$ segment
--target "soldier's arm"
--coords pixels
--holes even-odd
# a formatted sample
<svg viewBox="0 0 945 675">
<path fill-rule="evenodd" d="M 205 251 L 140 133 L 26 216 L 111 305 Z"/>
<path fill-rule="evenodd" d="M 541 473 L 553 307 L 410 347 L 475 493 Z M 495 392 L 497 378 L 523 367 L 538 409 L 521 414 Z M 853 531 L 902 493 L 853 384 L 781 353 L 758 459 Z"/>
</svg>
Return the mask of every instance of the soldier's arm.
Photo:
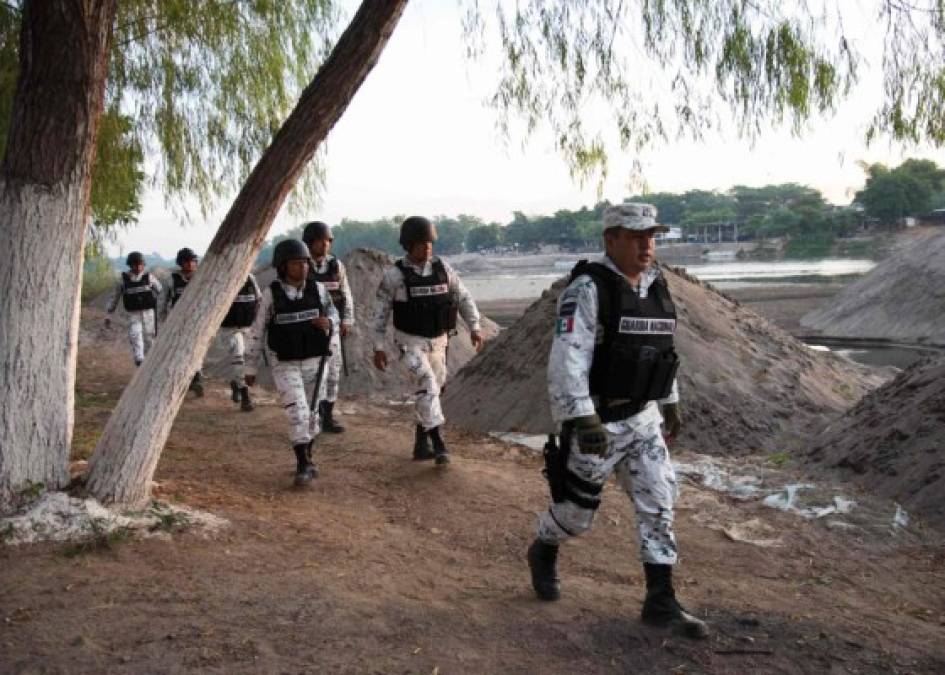
<svg viewBox="0 0 945 675">
<path fill-rule="evenodd" d="M 480 331 L 480 314 L 473 298 L 471 294 L 465 286 L 457 273 L 448 264 L 444 262 L 448 277 L 448 282 L 450 290 L 458 305 L 459 312 L 471 331 Z"/>
<path fill-rule="evenodd" d="M 597 323 L 598 303 L 596 286 L 589 276 L 580 276 L 572 282 L 559 298 L 555 328 L 548 364 L 548 388 L 552 417 L 557 422 L 595 414 L 595 410 L 589 389 L 589 378 L 598 328 Z"/>
<path fill-rule="evenodd" d="M 252 284 L 253 289 L 253 293 L 257 299 L 261 298 L 262 294 L 257 281 L 254 275 L 250 273 L 248 276 Z"/>
<path fill-rule="evenodd" d="M 246 336 L 246 347 L 245 370 L 247 375 L 255 376 L 258 370 L 258 362 L 265 345 L 265 332 L 272 313 L 272 294 L 271 289 L 267 288 L 261 293 L 260 304 L 256 316 Z"/>
<path fill-rule="evenodd" d="M 385 346 L 388 323 L 393 304 L 395 288 L 391 278 L 390 270 L 385 270 L 378 288 L 375 298 L 375 305 L 372 323 L 374 334 L 374 351 L 383 351 Z M 399 273 L 394 267 L 394 272 Z"/>
<path fill-rule="evenodd" d="M 124 288 L 123 283 L 120 279 L 115 286 L 115 290 L 112 297 L 109 301 L 106 307 L 107 313 L 113 313 L 117 307 L 117 305 L 122 296 Z"/>
<path fill-rule="evenodd" d="M 318 285 L 322 306 L 326 308 L 326 316 L 331 322 L 331 330 L 337 332 L 341 320 L 337 309 L 332 302 L 330 294 L 320 282 Z"/>
<path fill-rule="evenodd" d="M 341 321 L 348 327 L 353 326 L 354 322 L 354 306 L 353 297 L 348 280 L 345 265 L 339 261 L 339 272 L 341 288 L 341 292 L 344 299 L 344 307 Z"/>
</svg>

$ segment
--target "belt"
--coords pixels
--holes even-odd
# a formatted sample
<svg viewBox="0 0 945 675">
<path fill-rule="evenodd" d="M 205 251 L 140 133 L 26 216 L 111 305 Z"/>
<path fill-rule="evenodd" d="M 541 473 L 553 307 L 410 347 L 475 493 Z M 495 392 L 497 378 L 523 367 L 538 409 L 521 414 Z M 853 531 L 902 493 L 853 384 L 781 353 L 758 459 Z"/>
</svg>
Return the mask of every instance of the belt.
<svg viewBox="0 0 945 675">
<path fill-rule="evenodd" d="M 597 409 L 596 412 L 603 423 L 607 423 L 619 421 L 626 419 L 642 411 L 649 401 L 628 401 L 628 402 Z"/>
</svg>

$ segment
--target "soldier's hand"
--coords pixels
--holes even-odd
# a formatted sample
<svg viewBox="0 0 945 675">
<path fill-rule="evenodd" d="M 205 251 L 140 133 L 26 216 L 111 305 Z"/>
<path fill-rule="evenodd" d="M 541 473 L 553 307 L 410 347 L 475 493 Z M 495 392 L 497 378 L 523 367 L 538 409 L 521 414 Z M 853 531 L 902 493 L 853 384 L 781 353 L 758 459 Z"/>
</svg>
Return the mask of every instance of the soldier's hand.
<svg viewBox="0 0 945 675">
<path fill-rule="evenodd" d="M 111 327 L 111 318 L 107 316 L 104 320 L 104 325 L 106 329 L 110 329 Z"/>
<path fill-rule="evenodd" d="M 476 351 L 478 352 L 482 349 L 483 343 L 483 338 L 480 331 L 472 331 L 470 335 L 471 342 Z"/>
<path fill-rule="evenodd" d="M 252 387 L 255 385 L 256 381 L 256 376 L 254 375 L 248 375 L 248 374 L 244 376 L 245 382 L 248 387 Z"/>
<path fill-rule="evenodd" d="M 601 455 L 606 452 L 608 445 L 607 433 L 597 414 L 581 417 L 573 419 L 574 428 L 580 451 L 584 454 Z"/>
<path fill-rule="evenodd" d="M 327 317 L 320 317 L 312 319 L 312 323 L 315 327 L 320 329 L 327 333 L 329 333 L 331 329 L 331 320 Z"/>
<path fill-rule="evenodd" d="M 376 368 L 382 371 L 385 371 L 388 364 L 388 359 L 386 353 L 382 350 L 375 350 L 373 358 L 373 362 Z"/>
<path fill-rule="evenodd" d="M 664 429 L 667 437 L 670 438 L 677 436 L 681 429 L 682 423 L 680 410 L 678 404 L 667 404 L 662 407 L 662 413 L 664 421 Z"/>
<path fill-rule="evenodd" d="M 350 326 L 346 324 L 342 323 L 339 329 L 339 333 L 342 338 L 346 337 L 350 330 Z"/>
</svg>

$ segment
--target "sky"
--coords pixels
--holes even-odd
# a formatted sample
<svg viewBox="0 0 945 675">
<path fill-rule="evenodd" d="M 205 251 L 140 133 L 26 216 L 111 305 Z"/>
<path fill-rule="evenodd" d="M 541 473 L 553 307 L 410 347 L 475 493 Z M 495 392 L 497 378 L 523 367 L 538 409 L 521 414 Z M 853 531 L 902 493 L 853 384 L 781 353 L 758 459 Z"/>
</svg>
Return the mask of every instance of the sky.
<svg viewBox="0 0 945 675">
<path fill-rule="evenodd" d="M 702 142 L 685 141 L 656 146 L 637 153 L 612 148 L 609 175 L 599 195 L 596 181 L 582 186 L 573 179 L 547 133 L 537 133 L 524 147 L 504 145 L 496 131 L 496 114 L 483 104 L 493 85 L 488 65 L 471 62 L 464 57 L 460 18 L 455 2 L 423 0 L 411 2 L 383 55 L 326 141 L 327 178 L 320 208 L 296 215 L 283 208 L 269 234 L 273 236 L 313 218 L 336 224 L 343 218 L 370 220 L 400 214 L 442 215 L 474 214 L 488 221 L 509 222 L 514 210 L 536 215 L 594 205 L 601 197 L 618 203 L 630 195 L 634 165 L 640 166 L 649 191 L 725 190 L 732 186 L 796 182 L 816 187 L 835 203 L 848 203 L 865 180 L 857 161 L 897 164 L 907 157 L 923 157 L 945 164 L 945 151 L 925 147 L 901 148 L 881 139 L 866 149 L 863 134 L 879 99 L 879 72 L 865 63 L 860 85 L 831 119 L 813 121 L 799 139 L 785 129 L 768 132 L 752 144 L 732 134 L 709 136 Z M 186 245 L 201 253 L 206 249 L 233 196 L 220 197 L 220 207 L 205 221 L 181 224 L 177 213 L 166 206 L 159 190 L 147 192 L 138 224 L 122 232 L 109 248 L 113 256 L 136 250 L 172 258 L 177 249 Z M 862 23 L 868 37 L 872 20 L 868 0 L 859 1 L 867 8 L 851 12 L 848 21 Z M 873 60 L 879 59 L 867 43 L 862 51 Z"/>
</svg>

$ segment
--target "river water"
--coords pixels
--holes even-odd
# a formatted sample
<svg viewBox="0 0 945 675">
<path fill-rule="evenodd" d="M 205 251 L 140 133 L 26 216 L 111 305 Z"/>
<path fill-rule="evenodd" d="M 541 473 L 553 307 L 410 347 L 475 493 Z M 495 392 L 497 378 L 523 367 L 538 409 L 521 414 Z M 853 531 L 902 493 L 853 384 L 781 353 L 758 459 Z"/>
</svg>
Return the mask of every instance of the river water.
<svg viewBox="0 0 945 675">
<path fill-rule="evenodd" d="M 865 274 L 876 264 L 872 260 L 849 259 L 823 259 L 825 260 L 797 261 L 746 262 L 739 261 L 706 263 L 685 266 L 686 271 L 701 280 L 713 283 L 719 288 L 825 282 L 851 278 Z M 522 258 L 512 259 L 516 264 L 512 268 L 502 265 L 502 258 L 492 259 L 495 269 L 481 272 L 463 273 L 463 280 L 477 301 L 516 300 L 535 299 L 557 279 L 568 273 L 577 257 L 565 257 L 555 260 L 545 256 L 535 256 L 535 264 L 522 264 Z"/>
</svg>

